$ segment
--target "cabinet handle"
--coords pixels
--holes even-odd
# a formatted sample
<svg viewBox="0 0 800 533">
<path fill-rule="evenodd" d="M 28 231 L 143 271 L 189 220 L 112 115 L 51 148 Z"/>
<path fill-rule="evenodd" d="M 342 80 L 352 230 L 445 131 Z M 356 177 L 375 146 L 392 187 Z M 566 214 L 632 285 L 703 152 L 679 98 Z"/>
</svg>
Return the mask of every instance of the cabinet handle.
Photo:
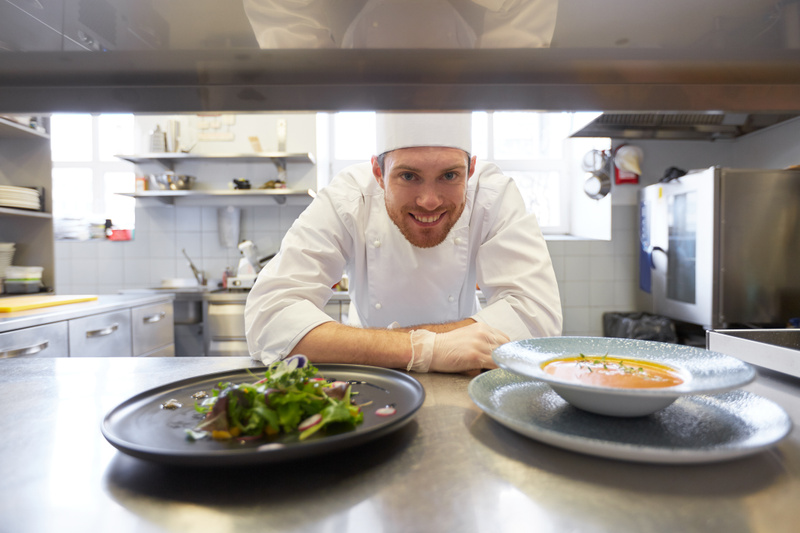
<svg viewBox="0 0 800 533">
<path fill-rule="evenodd" d="M 162 311 L 156 314 L 147 316 L 142 319 L 145 324 L 157 322 L 161 320 L 166 316 L 166 311 Z"/>
<path fill-rule="evenodd" d="M 42 351 L 49 346 L 49 341 L 45 341 L 40 344 L 23 348 L 11 350 L 0 352 L 0 358 L 9 358 L 33 355 L 38 353 Z"/>
<path fill-rule="evenodd" d="M 119 325 L 118 323 L 115 323 L 110 326 L 98 330 L 90 331 L 86 331 L 86 337 L 89 338 L 106 336 L 111 334 L 118 329 Z"/>
</svg>

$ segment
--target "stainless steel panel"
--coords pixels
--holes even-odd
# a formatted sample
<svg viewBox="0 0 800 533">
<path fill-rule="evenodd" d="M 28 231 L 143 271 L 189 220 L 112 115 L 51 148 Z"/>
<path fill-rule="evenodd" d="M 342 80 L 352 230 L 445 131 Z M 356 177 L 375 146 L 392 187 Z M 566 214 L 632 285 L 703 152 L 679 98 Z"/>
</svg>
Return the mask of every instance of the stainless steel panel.
<svg viewBox="0 0 800 533">
<path fill-rule="evenodd" d="M 791 317 L 800 316 L 800 277 L 796 273 L 800 261 L 800 212 L 796 209 L 800 198 L 800 172 L 782 170 L 712 168 L 693 172 L 676 180 L 645 187 L 641 194 L 646 214 L 649 240 L 643 237 L 649 247 L 652 279 L 653 311 L 668 317 L 714 329 L 757 325 L 761 327 L 784 326 Z M 694 196 L 682 212 L 678 207 L 690 195 Z"/>
<path fill-rule="evenodd" d="M 69 352 L 71 357 L 132 357 L 131 326 L 131 316 L 130 309 L 94 315 L 69 321 Z"/>
<path fill-rule="evenodd" d="M 151 388 L 195 376 L 241 368 L 263 373 L 263 365 L 248 358 L 191 358 L 132 358 L 128 360 L 9 360 L 0 365 L 0 403 L 6 420 L 26 422 L 7 424 L 0 445 L 4 459 L 0 481 L 0 505 L 4 532 L 25 533 L 69 531 L 145 533 L 188 532 L 250 533 L 254 531 L 307 532 L 505 532 L 518 531 L 616 533 L 794 533 L 800 520 L 800 432 L 796 429 L 774 448 L 747 458 L 704 465 L 650 465 L 603 459 L 549 446 L 511 431 L 481 412 L 466 391 L 473 376 L 441 373 L 414 374 L 428 395 L 415 420 L 401 430 L 348 452 L 257 468 L 223 471 L 163 468 L 116 452 L 99 431 L 100 417 L 120 403 Z M 744 390 L 777 402 L 796 421 L 800 421 L 800 391 L 797 380 L 769 373 L 760 376 Z M 720 432 L 729 428 L 712 420 L 693 421 Z"/>
<path fill-rule="evenodd" d="M 202 323 L 197 324 L 175 324 L 174 330 L 175 340 L 175 355 L 180 357 L 191 356 L 201 356 L 205 355 L 205 349 L 203 339 L 203 333 L 204 327 Z"/>
<path fill-rule="evenodd" d="M 205 356 L 246 356 L 250 353 L 247 348 L 244 324 L 244 310 L 247 293 L 225 292 L 209 294 L 204 297 L 204 324 L 203 332 L 204 336 Z"/>
<path fill-rule="evenodd" d="M 729 329 L 725 330 L 710 330 L 706 332 L 706 345 L 709 350 L 720 352 L 759 366 L 795 376 L 800 377 L 800 329 Z"/>
<path fill-rule="evenodd" d="M 116 51 L 104 54 L 84 53 L 36 52 L 0 54 L 0 104 L 3 112 L 113 112 L 168 113 L 210 111 L 324 111 L 357 109 L 390 110 L 538 109 L 545 110 L 712 111 L 785 113 L 800 110 L 800 69 L 796 68 L 800 54 L 797 50 L 738 50 L 732 55 L 717 51 L 624 49 L 597 50 L 556 48 L 551 49 L 443 50 L 216 50 L 161 52 Z"/>
<path fill-rule="evenodd" d="M 4 333 L 0 333 L 0 359 L 23 357 L 65 357 L 69 356 L 68 327 L 66 320 L 46 325 L 31 327 Z"/>
<path fill-rule="evenodd" d="M 150 352 L 149 353 L 137 354 L 137 356 L 142 357 L 176 357 L 175 344 L 168 344 Z"/>
<path fill-rule="evenodd" d="M 720 228 L 719 239 L 719 324 L 774 323 L 784 327 L 788 318 L 800 316 L 800 206 L 800 173 L 777 170 L 754 171 L 723 168 L 719 183 Z"/>
<path fill-rule="evenodd" d="M 136 356 L 144 354 L 160 347 L 174 343 L 174 330 L 172 301 L 158 304 L 131 308 L 132 335 L 133 355 Z"/>
</svg>

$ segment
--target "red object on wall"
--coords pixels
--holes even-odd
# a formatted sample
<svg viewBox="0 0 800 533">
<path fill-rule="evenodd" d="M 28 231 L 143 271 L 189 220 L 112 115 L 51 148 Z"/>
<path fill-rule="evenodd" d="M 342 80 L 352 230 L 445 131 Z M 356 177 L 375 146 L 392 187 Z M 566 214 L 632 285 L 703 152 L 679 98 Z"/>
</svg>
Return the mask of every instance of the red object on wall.
<svg viewBox="0 0 800 533">
<path fill-rule="evenodd" d="M 625 171 L 620 169 L 614 165 L 615 173 L 615 185 L 628 184 L 638 184 L 639 180 L 639 175 L 633 172 Z"/>
</svg>

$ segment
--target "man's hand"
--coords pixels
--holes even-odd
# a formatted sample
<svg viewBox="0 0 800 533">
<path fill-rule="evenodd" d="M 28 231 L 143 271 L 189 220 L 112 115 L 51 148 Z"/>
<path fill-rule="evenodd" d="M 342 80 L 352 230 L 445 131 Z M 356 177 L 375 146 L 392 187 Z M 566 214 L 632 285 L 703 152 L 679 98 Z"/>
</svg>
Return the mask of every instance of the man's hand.
<svg viewBox="0 0 800 533">
<path fill-rule="evenodd" d="M 475 323 L 468 326 L 444 333 L 435 333 L 421 329 L 413 330 L 411 334 L 412 352 L 412 359 L 408 366 L 408 370 L 419 372 L 435 371 L 440 372 L 461 372 L 471 370 L 489 368 L 497 368 L 492 359 L 492 352 L 496 347 L 510 341 L 509 337 L 499 330 L 483 323 Z"/>
</svg>

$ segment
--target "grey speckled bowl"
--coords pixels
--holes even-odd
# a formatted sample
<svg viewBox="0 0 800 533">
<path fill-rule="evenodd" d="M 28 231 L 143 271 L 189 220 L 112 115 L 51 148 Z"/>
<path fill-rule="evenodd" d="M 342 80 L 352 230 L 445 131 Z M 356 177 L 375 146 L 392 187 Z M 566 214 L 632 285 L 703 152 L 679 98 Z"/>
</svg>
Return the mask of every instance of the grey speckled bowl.
<svg viewBox="0 0 800 533">
<path fill-rule="evenodd" d="M 668 406 L 680 397 L 686 395 L 721 393 L 744 386 L 755 378 L 755 371 L 749 364 L 724 354 L 689 346 L 634 339 L 595 337 L 550 337 L 511 342 L 498 347 L 494 352 L 493 357 L 498 366 L 516 374 L 548 383 L 557 394 L 576 407 L 598 414 L 625 417 L 645 416 Z M 580 355 L 590 357 L 602 357 L 607 354 L 611 358 L 635 359 L 659 363 L 676 369 L 686 377 L 683 383 L 673 387 L 645 389 L 626 389 L 582 384 L 556 378 L 544 372 L 543 365 L 553 359 Z"/>
</svg>

